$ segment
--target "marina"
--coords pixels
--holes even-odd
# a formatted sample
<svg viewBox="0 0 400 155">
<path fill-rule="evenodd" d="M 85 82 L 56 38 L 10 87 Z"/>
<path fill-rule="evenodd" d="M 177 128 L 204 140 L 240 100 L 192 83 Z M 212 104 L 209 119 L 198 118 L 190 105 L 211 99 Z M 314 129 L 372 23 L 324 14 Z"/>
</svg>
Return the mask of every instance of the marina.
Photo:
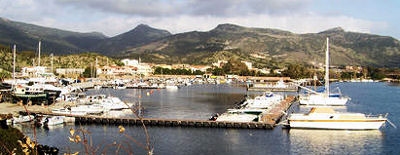
<svg viewBox="0 0 400 155">
<path fill-rule="evenodd" d="M 354 131 L 344 130 L 320 130 L 288 129 L 278 124 L 273 129 L 257 126 L 248 126 L 239 127 L 239 123 L 229 123 L 220 127 L 204 125 L 204 122 L 213 123 L 217 122 L 207 120 L 210 115 L 216 112 L 223 112 L 234 106 L 235 101 L 241 101 L 246 93 L 244 88 L 225 85 L 194 85 L 181 88 L 177 91 L 158 90 L 146 97 L 148 91 L 129 89 L 124 90 L 106 89 L 101 89 L 102 93 L 118 96 L 123 100 L 132 95 L 142 95 L 141 101 L 146 110 L 142 113 L 146 118 L 145 122 L 154 143 L 154 150 L 156 154 L 191 154 L 192 150 L 196 149 L 207 154 L 221 153 L 238 154 L 245 154 L 249 152 L 256 154 L 306 154 L 312 152 L 316 154 L 344 154 L 348 153 L 385 154 L 392 154 L 400 151 L 397 149 L 398 129 L 392 127 L 387 124 L 379 130 L 361 130 Z M 129 134 L 140 140 L 144 139 L 139 121 L 129 123 L 130 119 L 120 119 L 92 117 L 83 117 L 79 116 L 75 123 L 70 123 L 58 126 L 53 126 L 48 129 L 36 128 L 39 142 L 45 144 L 51 141 L 51 145 L 61 148 L 60 153 L 66 152 L 67 148 L 74 150 L 80 150 L 78 147 L 68 142 L 68 134 L 70 128 L 82 128 L 91 132 L 95 147 L 105 141 L 105 143 L 124 140 L 125 138 L 113 135 L 118 133 L 118 126 L 123 125 Z M 391 85 L 387 83 L 333 83 L 332 86 L 340 86 L 344 94 L 349 95 L 353 100 L 343 109 L 337 109 L 341 111 L 372 113 L 389 113 L 388 117 L 395 124 L 400 123 L 397 110 L 399 99 L 394 97 L 386 96 L 377 103 L 376 96 L 384 96 L 390 92 L 398 92 L 400 87 Z M 310 109 L 297 103 L 290 106 L 300 113 L 307 113 Z M 33 135 L 33 131 L 28 127 L 22 127 L 22 131 L 28 135 Z M 208 100 L 193 100 L 189 103 L 187 98 L 203 98 Z M 88 94 L 97 94 L 99 90 L 88 90 Z M 178 125 L 178 121 L 183 121 L 182 125 Z M 185 120 L 193 120 L 186 123 Z M 251 125 L 259 123 L 248 123 Z M 361 94 L 366 94 L 363 98 Z M 140 148 L 135 148 L 140 152 Z M 322 149 L 327 147 L 329 150 Z M 371 91 L 372 87 L 375 91 Z"/>
<path fill-rule="evenodd" d="M 223 121 L 202 120 L 188 119 L 176 119 L 154 118 L 118 118 L 114 117 L 90 116 L 83 116 L 87 114 L 81 114 L 83 112 L 73 113 L 54 111 L 50 113 L 46 113 L 42 111 L 30 111 L 30 113 L 38 115 L 48 115 L 59 116 L 74 117 L 75 123 L 79 125 L 86 124 L 92 124 L 115 125 L 143 125 L 141 124 L 152 126 L 180 127 L 199 127 L 222 128 L 236 128 L 259 129 L 273 129 L 277 124 L 281 118 L 284 113 L 281 111 L 286 111 L 295 100 L 294 96 L 290 96 L 280 102 L 275 106 L 267 113 L 263 113 L 260 117 L 260 122 L 245 122 Z M 83 108 L 88 110 L 91 108 Z M 19 112 L 24 114 L 24 111 Z"/>
</svg>

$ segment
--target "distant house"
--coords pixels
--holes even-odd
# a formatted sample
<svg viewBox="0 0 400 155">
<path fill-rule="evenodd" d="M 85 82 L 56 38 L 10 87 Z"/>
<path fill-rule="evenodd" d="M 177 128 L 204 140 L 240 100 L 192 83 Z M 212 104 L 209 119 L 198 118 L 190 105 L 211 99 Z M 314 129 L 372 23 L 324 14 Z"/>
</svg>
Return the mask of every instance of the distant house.
<svg viewBox="0 0 400 155">
<path fill-rule="evenodd" d="M 122 59 L 121 62 L 124 63 L 125 66 L 138 66 L 139 65 L 139 61 L 135 59 Z"/>
<path fill-rule="evenodd" d="M 138 69 L 137 67 L 129 66 L 102 66 L 104 67 L 100 67 L 96 70 L 98 75 L 132 75 L 137 74 Z"/>
<path fill-rule="evenodd" d="M 245 64 L 250 71 L 252 68 L 252 63 L 247 61 L 240 61 Z"/>
<path fill-rule="evenodd" d="M 51 71 L 51 69 L 43 66 L 34 66 L 36 67 L 31 66 L 29 67 L 25 67 L 21 68 L 21 76 L 30 77 L 37 77 L 41 75 L 42 74 L 46 73 L 50 73 Z"/>
<path fill-rule="evenodd" d="M 211 66 L 203 65 L 195 65 L 193 66 L 189 69 L 193 72 L 197 70 L 201 71 L 202 72 L 207 72 L 207 69 L 213 68 Z"/>
<path fill-rule="evenodd" d="M 225 60 L 218 60 L 217 62 L 213 63 L 212 62 L 212 66 L 219 67 L 221 67 L 225 64 L 229 62 Z"/>
<path fill-rule="evenodd" d="M 56 68 L 56 73 L 60 75 L 80 75 L 84 73 L 85 69 L 81 68 L 58 68 L 57 70 Z"/>
</svg>

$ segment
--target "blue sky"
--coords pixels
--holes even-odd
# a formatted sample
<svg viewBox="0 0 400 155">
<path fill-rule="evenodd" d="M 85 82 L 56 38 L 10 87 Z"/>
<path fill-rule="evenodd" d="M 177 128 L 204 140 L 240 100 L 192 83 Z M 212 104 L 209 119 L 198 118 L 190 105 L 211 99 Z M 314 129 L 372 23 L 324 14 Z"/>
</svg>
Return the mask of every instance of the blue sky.
<svg viewBox="0 0 400 155">
<path fill-rule="evenodd" d="M 153 27 L 167 30 L 173 33 L 179 33 L 191 31 L 208 31 L 223 23 L 230 23 L 248 27 L 273 28 L 290 31 L 296 33 L 317 33 L 335 27 L 341 27 L 346 31 L 369 33 L 400 38 L 400 20 L 399 15 L 400 1 L 394 0 L 112 0 L 0 0 L 0 17 L 27 23 L 79 32 L 100 32 L 108 36 L 114 36 L 128 31 L 140 24 L 146 24 Z"/>
</svg>

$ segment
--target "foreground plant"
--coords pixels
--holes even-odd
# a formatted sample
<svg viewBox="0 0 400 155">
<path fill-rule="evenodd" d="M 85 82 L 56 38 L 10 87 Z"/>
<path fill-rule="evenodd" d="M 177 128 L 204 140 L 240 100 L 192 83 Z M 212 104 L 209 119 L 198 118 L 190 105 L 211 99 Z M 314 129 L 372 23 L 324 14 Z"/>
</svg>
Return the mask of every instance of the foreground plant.
<svg viewBox="0 0 400 155">
<path fill-rule="evenodd" d="M 34 141 L 30 141 L 32 140 L 28 137 L 25 137 L 23 141 L 19 140 L 18 141 L 18 142 L 20 145 L 22 149 L 22 151 L 25 155 L 29 155 L 32 154 L 37 153 L 36 147 L 37 145 L 38 144 Z"/>
<path fill-rule="evenodd" d="M 112 142 L 104 147 L 105 148 L 101 148 L 98 146 L 93 146 L 91 139 L 91 133 L 87 130 L 80 128 L 76 130 L 72 128 L 71 128 L 69 132 L 70 136 L 68 137 L 70 142 L 78 144 L 82 144 L 84 147 L 84 153 L 87 154 L 98 154 L 98 152 L 102 152 L 100 153 L 105 154 L 111 149 L 109 148 L 115 148 L 114 154 L 119 154 L 123 149 L 124 153 L 130 154 L 133 154 L 133 150 L 131 150 L 132 147 L 130 146 L 128 141 L 117 142 L 117 141 Z M 136 108 L 132 106 L 131 110 L 134 115 L 140 120 L 146 137 L 146 143 L 142 143 L 131 136 L 125 133 L 126 130 L 122 125 L 118 126 L 118 132 L 124 137 L 146 151 L 148 155 L 152 155 L 153 153 L 153 149 L 150 143 L 150 139 L 147 128 L 146 127 L 143 121 L 143 117 L 139 115 L 140 113 L 140 107 Z M 68 155 L 76 155 L 80 153 L 81 152 L 77 152 L 73 153 L 69 153 Z"/>
</svg>

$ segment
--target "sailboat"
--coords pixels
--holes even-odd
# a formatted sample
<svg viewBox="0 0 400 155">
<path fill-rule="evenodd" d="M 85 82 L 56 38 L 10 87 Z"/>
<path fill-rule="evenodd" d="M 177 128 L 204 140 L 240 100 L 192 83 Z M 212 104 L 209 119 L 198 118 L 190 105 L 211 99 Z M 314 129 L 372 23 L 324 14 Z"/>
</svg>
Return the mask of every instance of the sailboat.
<svg viewBox="0 0 400 155">
<path fill-rule="evenodd" d="M 291 129 L 292 128 L 321 129 L 328 129 L 351 130 L 376 130 L 380 128 L 387 120 L 387 115 L 375 115 L 377 116 L 366 115 L 362 113 L 336 112 L 332 107 L 328 106 L 319 106 L 317 107 L 312 107 L 308 113 L 294 113 L 289 115 L 288 119 L 288 123 Z M 320 93 L 311 94 L 309 98 L 303 99 L 300 98 L 300 103 L 307 101 L 306 104 L 321 105 L 345 105 L 348 99 L 337 96 L 331 95 L 329 91 L 329 73 L 326 73 L 325 77 L 325 86 L 326 92 Z M 326 72 L 328 72 L 329 66 L 328 51 L 329 47 L 327 47 Z M 327 37 L 327 44 L 329 43 L 329 39 Z"/>
<path fill-rule="evenodd" d="M 309 113 L 301 114 L 303 113 L 296 113 L 292 114 L 288 117 L 288 121 L 290 128 L 294 128 L 317 129 L 325 129 L 346 130 L 377 130 L 382 127 L 387 120 L 387 115 L 366 115 L 362 113 L 351 113 L 349 112 L 345 113 L 333 111 L 335 110 L 330 107 L 312 107 Z"/>
<path fill-rule="evenodd" d="M 299 101 L 301 105 L 330 106 L 344 106 L 350 98 L 344 96 L 340 93 L 340 89 L 338 93 L 332 93 L 330 92 L 329 79 L 329 39 L 328 37 L 326 41 L 327 45 L 325 61 L 325 78 L 324 76 L 325 82 L 325 91 L 323 92 L 318 92 L 305 87 L 300 87 L 307 90 L 306 91 L 310 92 L 310 94 L 299 96 Z"/>
</svg>

